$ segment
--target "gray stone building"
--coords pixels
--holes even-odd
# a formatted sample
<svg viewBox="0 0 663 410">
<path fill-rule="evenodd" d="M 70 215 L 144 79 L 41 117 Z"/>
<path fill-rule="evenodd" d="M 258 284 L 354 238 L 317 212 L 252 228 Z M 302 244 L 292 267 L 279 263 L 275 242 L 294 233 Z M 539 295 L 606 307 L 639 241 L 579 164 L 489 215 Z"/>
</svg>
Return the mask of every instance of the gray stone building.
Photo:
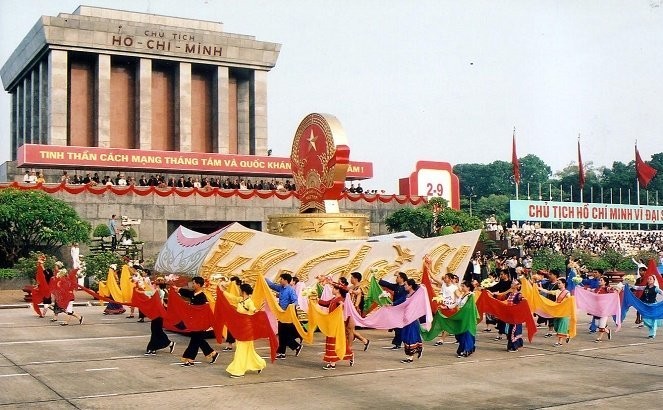
<svg viewBox="0 0 663 410">
<path fill-rule="evenodd" d="M 224 32 L 222 23 L 84 6 L 80 6 L 72 13 L 41 17 L 19 45 L 0 71 L 5 90 L 11 94 L 11 160 L 0 166 L 0 181 L 22 181 L 23 170 L 16 167 L 25 158 L 16 158 L 23 146 L 60 146 L 76 155 L 97 150 L 108 157 L 119 150 L 131 149 L 142 154 L 176 152 L 183 155 L 250 156 L 267 161 L 267 74 L 274 67 L 279 54 L 280 44 L 260 41 L 251 36 Z M 56 193 L 51 185 L 52 195 L 72 205 L 80 215 L 94 226 L 107 223 L 112 213 L 141 221 L 135 228 L 144 244 L 145 258 L 153 258 L 169 235 L 180 225 L 202 232 L 210 232 L 233 222 L 240 222 L 254 229 L 265 231 L 269 214 L 297 212 L 298 202 L 293 196 L 283 199 L 276 195 L 199 195 L 120 194 L 87 190 L 76 194 L 60 188 Z M 91 161 L 79 167 L 52 159 L 36 168 L 45 174 L 47 183 L 57 183 L 63 170 L 80 174 L 101 169 L 114 176 L 117 171 L 136 178 L 159 170 L 153 166 L 125 166 Z M 403 206 L 397 200 L 356 198 L 340 200 L 341 212 L 361 212 L 371 217 L 371 235 L 387 233 L 383 221 L 388 213 Z M 213 169 L 166 169 L 172 176 L 213 174 Z M 276 167 L 270 173 L 254 174 L 254 178 L 278 176 L 287 179 L 289 174 Z M 353 178 L 360 179 L 372 176 L 372 163 L 367 175 Z"/>
<path fill-rule="evenodd" d="M 275 65 L 281 45 L 257 40 L 252 36 L 224 32 L 222 23 L 123 11 L 96 7 L 80 6 L 71 14 L 61 13 L 57 16 L 42 16 L 18 46 L 0 71 L 4 87 L 11 95 L 11 159 L 16 161 L 17 149 L 24 144 L 42 144 L 51 145 L 256 155 L 267 155 L 267 73 Z"/>
</svg>

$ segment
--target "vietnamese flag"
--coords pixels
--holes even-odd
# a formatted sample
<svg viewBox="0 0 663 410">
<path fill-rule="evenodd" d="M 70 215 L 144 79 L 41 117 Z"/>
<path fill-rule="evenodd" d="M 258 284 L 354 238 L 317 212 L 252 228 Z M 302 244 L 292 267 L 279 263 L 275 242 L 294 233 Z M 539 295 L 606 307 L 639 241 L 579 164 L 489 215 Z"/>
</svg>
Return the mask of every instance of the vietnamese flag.
<svg viewBox="0 0 663 410">
<path fill-rule="evenodd" d="M 639 152 L 636 144 L 635 151 L 635 166 L 637 178 L 641 186 L 646 189 L 651 180 L 657 174 L 657 170 L 643 161 L 640 156 Z"/>
</svg>

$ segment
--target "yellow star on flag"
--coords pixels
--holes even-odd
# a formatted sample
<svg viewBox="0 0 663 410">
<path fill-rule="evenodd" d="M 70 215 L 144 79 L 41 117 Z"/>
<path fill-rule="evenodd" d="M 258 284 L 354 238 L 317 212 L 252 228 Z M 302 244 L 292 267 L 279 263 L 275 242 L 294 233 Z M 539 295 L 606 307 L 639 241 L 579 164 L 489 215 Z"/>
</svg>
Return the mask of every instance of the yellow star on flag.
<svg viewBox="0 0 663 410">
<path fill-rule="evenodd" d="M 317 138 L 314 134 L 313 130 L 312 129 L 309 137 L 307 140 L 310 144 L 311 148 L 309 150 L 312 148 L 313 151 L 317 151 L 317 149 L 315 143 Z"/>
</svg>

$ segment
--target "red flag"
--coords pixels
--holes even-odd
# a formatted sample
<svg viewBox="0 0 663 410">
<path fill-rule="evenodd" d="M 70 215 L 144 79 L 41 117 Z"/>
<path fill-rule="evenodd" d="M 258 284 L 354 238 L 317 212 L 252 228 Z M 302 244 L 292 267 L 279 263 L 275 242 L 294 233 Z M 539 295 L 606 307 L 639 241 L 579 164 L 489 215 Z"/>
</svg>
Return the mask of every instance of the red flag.
<svg viewBox="0 0 663 410">
<path fill-rule="evenodd" d="M 512 145 L 512 162 L 514 179 L 516 183 L 516 185 L 519 185 L 520 181 L 520 170 L 518 158 L 516 152 L 515 130 L 515 127 L 514 129 Z"/>
<path fill-rule="evenodd" d="M 578 140 L 578 154 L 579 174 L 579 185 L 581 190 L 583 189 L 585 182 L 585 176 L 583 164 L 581 156 L 580 145 L 579 138 Z"/>
<path fill-rule="evenodd" d="M 647 188 L 647 186 L 657 173 L 657 170 L 646 163 L 641 159 L 639 152 L 636 144 L 635 151 L 635 166 L 637 178 L 640 184 L 643 188 Z"/>
</svg>

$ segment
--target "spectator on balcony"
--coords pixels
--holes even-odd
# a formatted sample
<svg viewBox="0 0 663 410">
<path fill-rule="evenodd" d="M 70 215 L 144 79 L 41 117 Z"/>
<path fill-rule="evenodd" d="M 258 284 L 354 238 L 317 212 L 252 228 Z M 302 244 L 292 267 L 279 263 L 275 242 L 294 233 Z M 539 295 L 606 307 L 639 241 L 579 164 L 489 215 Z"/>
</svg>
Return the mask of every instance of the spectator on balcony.
<svg viewBox="0 0 663 410">
<path fill-rule="evenodd" d="M 144 176 L 146 175 L 141 175 L 141 177 L 138 182 L 139 182 L 138 185 L 141 186 L 148 186 L 150 185 L 149 180 Z"/>
</svg>

